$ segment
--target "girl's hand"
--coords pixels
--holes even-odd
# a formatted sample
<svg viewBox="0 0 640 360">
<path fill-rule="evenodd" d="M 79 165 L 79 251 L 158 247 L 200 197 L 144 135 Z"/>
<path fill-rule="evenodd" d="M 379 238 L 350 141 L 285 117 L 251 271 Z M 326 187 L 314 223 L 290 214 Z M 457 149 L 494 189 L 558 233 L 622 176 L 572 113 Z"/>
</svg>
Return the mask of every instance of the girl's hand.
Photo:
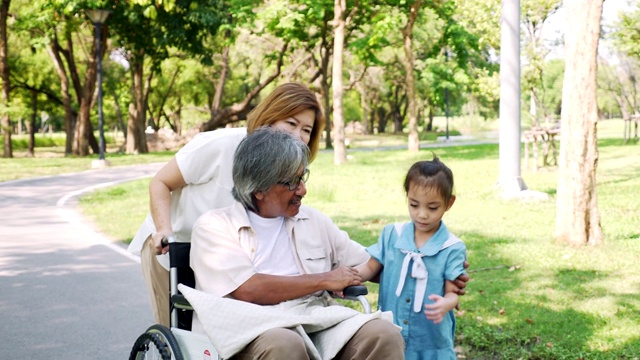
<svg viewBox="0 0 640 360">
<path fill-rule="evenodd" d="M 432 320 L 436 324 L 440 323 L 443 319 L 446 314 L 449 310 L 447 308 L 446 299 L 441 296 L 436 294 L 432 294 L 427 297 L 435 303 L 423 305 L 425 309 L 424 313 L 427 319 Z"/>
</svg>

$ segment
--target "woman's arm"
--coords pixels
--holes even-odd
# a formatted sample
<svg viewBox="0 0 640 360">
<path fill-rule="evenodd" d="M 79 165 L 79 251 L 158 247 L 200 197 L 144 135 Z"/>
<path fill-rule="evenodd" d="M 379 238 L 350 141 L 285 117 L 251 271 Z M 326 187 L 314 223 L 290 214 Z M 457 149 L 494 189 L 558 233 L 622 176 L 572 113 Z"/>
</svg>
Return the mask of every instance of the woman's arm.
<svg viewBox="0 0 640 360">
<path fill-rule="evenodd" d="M 152 236 L 152 237 L 157 254 L 168 252 L 168 246 L 163 248 L 160 241 L 165 237 L 173 233 L 171 222 L 171 192 L 177 189 L 184 187 L 186 183 L 179 168 L 175 156 L 165 166 L 164 165 L 152 179 L 149 186 L 150 202 L 150 212 L 156 228 L 156 232 Z"/>
</svg>

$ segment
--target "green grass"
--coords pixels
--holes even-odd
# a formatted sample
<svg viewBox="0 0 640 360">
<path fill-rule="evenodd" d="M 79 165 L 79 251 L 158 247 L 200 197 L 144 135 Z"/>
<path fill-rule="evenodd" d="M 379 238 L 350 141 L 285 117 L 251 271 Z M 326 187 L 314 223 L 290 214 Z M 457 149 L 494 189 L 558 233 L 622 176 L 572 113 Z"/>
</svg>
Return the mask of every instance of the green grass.
<svg viewBox="0 0 640 360">
<path fill-rule="evenodd" d="M 461 298 L 461 310 L 457 312 L 457 344 L 468 359 L 637 359 L 640 352 L 640 278 L 637 259 L 640 252 L 640 166 L 637 143 L 622 145 L 622 122 L 602 121 L 599 128 L 598 201 L 605 241 L 603 246 L 577 248 L 554 244 L 556 170 L 553 166 L 534 171 L 522 169 L 522 177 L 529 188 L 550 195 L 550 200 L 538 202 L 503 200 L 496 193 L 495 185 L 499 171 L 498 146 L 493 144 L 433 149 L 436 154 L 451 167 L 455 174 L 457 201 L 444 219 L 450 229 L 466 243 L 471 267 L 467 294 Z M 332 152 L 321 152 L 312 165 L 305 203 L 322 210 L 357 241 L 365 245 L 373 244 L 384 224 L 408 219 L 402 181 L 408 167 L 416 160 L 431 158 L 432 149 L 426 149 L 415 155 L 404 151 L 351 151 L 348 164 L 334 167 Z M 129 241 L 146 215 L 148 207 L 147 179 L 121 185 L 83 196 L 79 201 L 85 213 L 96 220 L 105 233 L 117 240 Z M 378 285 L 370 284 L 370 300 L 375 301 Z"/>
<path fill-rule="evenodd" d="M 85 171 L 92 169 L 92 161 L 98 159 L 98 155 L 94 155 L 86 157 L 58 157 L 60 156 L 27 158 L 23 157 L 9 158 L 0 158 L 0 182 L 33 177 L 56 175 L 66 173 Z M 108 153 L 105 157 L 111 166 L 123 166 L 159 162 L 166 162 L 173 156 L 173 152 L 159 152 L 137 155 L 111 154 Z M 55 148 L 56 152 L 60 149 Z"/>
<path fill-rule="evenodd" d="M 27 151 L 28 147 L 28 140 L 26 135 L 12 135 L 12 141 L 14 158 L 0 158 L 0 182 L 33 177 L 45 176 L 84 171 L 92 169 L 92 161 L 98 159 L 98 155 L 91 155 L 86 157 L 64 156 L 65 144 L 64 134 L 57 133 L 47 134 L 36 134 L 35 138 L 36 142 L 35 157 L 28 157 Z M 118 145 L 114 144 L 110 134 L 104 134 L 107 141 L 107 151 L 104 158 L 113 166 L 122 166 L 158 162 L 166 162 L 175 154 L 169 151 L 135 155 L 125 155 L 118 152 Z M 4 142 L 0 141 L 0 145 Z"/>
</svg>

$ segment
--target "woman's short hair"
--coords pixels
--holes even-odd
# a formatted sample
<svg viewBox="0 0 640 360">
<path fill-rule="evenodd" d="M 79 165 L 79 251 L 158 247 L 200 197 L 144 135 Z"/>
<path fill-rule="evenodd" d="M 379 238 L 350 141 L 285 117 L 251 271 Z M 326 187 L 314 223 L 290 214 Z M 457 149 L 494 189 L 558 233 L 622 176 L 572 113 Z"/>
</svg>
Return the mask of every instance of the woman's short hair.
<svg viewBox="0 0 640 360">
<path fill-rule="evenodd" d="M 315 114 L 314 125 L 310 136 L 310 140 L 308 145 L 310 149 L 310 162 L 314 159 L 319 149 L 320 141 L 325 124 L 325 118 L 321 106 L 316 97 L 315 93 L 302 84 L 290 82 L 278 86 L 255 108 L 247 115 L 247 129 L 249 133 L 261 127 L 270 125 L 276 122 L 290 117 L 308 109 L 312 110 Z"/>
<path fill-rule="evenodd" d="M 452 172 L 435 154 L 432 161 L 419 161 L 413 164 L 407 174 L 404 183 L 405 194 L 408 194 L 411 184 L 420 187 L 435 188 L 445 201 L 449 201 L 453 193 L 454 181 Z"/>
<path fill-rule="evenodd" d="M 307 145 L 289 133 L 275 128 L 267 127 L 262 127 L 248 134 L 240 143 L 235 152 L 233 163 L 232 174 L 234 186 L 232 190 L 232 196 L 247 209 L 258 212 L 254 196 L 255 192 L 266 191 L 279 182 L 292 179 L 299 174 L 301 168 L 306 169 L 309 162 L 309 149 Z"/>
</svg>

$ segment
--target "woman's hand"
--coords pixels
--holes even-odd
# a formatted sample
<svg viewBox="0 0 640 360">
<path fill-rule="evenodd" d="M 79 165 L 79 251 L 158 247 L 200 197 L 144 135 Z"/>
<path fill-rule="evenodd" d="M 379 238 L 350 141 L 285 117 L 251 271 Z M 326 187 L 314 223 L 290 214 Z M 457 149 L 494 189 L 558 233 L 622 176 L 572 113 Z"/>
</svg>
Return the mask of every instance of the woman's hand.
<svg viewBox="0 0 640 360">
<path fill-rule="evenodd" d="M 153 250 L 155 254 L 159 255 L 166 254 L 169 250 L 168 241 L 168 237 L 172 234 L 167 234 L 158 232 L 153 234 L 150 242 Z M 165 242 L 163 245 L 163 239 Z"/>
<path fill-rule="evenodd" d="M 456 289 L 455 292 L 459 295 L 463 295 L 467 292 L 464 290 L 467 284 L 470 279 L 469 275 L 466 273 L 459 276 L 459 277 L 452 281 L 453 285 L 455 285 Z M 465 270 L 467 270 L 469 266 L 470 265 L 468 261 L 464 261 L 463 265 Z"/>
</svg>

